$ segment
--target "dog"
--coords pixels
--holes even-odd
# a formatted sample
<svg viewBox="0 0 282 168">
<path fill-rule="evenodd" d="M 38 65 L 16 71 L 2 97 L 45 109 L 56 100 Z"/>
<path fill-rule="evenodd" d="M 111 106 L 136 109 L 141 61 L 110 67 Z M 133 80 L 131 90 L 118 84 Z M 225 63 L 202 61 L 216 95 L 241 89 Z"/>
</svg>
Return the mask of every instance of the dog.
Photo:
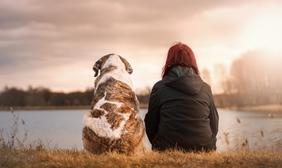
<svg viewBox="0 0 282 168">
<path fill-rule="evenodd" d="M 107 152 L 113 152 L 129 154 L 135 154 L 144 151 L 144 139 L 145 133 L 144 124 L 139 114 L 139 102 L 133 90 L 133 85 L 130 76 L 132 74 L 133 70 L 127 60 L 120 56 L 115 54 L 108 54 L 99 59 L 94 65 L 93 69 L 95 73 L 94 77 L 97 77 L 95 81 L 94 96 L 92 102 L 91 111 L 86 113 L 83 120 L 84 125 L 83 132 L 83 145 L 86 150 L 94 154 L 101 154 Z M 100 71 L 100 75 L 98 75 Z"/>
</svg>

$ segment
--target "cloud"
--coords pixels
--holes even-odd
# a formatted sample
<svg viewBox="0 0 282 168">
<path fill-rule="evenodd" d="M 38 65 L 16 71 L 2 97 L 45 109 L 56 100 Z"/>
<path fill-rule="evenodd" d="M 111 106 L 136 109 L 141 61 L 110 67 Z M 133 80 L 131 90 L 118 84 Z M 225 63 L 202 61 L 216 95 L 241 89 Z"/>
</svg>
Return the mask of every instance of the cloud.
<svg viewBox="0 0 282 168">
<path fill-rule="evenodd" d="M 18 76 L 35 73 L 52 72 L 56 69 L 67 68 L 72 69 L 71 65 L 75 64 L 84 65 L 81 69 L 90 66 L 94 60 L 103 55 L 112 52 L 127 56 L 129 60 L 139 68 L 138 72 L 142 71 L 143 66 L 148 68 L 147 62 L 151 63 L 150 67 L 156 71 L 155 65 L 161 67 L 161 55 L 165 55 L 166 50 L 173 42 L 178 41 L 191 42 L 197 52 L 202 53 L 197 48 L 204 50 L 203 46 L 212 42 L 217 43 L 235 37 L 240 30 L 240 25 L 236 24 L 244 20 L 241 16 L 237 17 L 236 9 L 248 4 L 252 4 L 255 0 L 247 1 L 220 0 L 214 1 L 206 0 L 202 1 L 188 0 L 157 0 L 153 1 L 135 0 L 121 0 L 123 1 L 105 0 L 101 1 L 95 0 L 85 0 L 81 1 L 71 0 L 62 0 L 58 1 L 52 0 L 45 1 L 31 0 L 21 0 L 17 1 L 4 0 L 0 0 L 0 73 L 0 77 L 7 82 L 12 81 Z M 221 9 L 227 9 L 227 11 L 221 11 Z M 147 80 L 152 81 L 153 77 Z M 233 10 L 233 13 L 227 13 Z M 142 76 L 141 72 L 138 75 Z"/>
</svg>

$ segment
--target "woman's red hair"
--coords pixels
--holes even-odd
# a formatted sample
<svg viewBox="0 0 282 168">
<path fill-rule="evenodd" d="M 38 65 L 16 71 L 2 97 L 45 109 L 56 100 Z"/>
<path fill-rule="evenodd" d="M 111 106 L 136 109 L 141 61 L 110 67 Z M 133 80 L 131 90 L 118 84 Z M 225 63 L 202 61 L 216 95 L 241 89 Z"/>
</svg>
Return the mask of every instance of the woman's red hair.
<svg viewBox="0 0 282 168">
<path fill-rule="evenodd" d="M 162 76 L 163 77 L 167 74 L 170 68 L 175 65 L 181 65 L 185 66 L 192 67 L 196 73 L 197 74 L 199 74 L 198 66 L 197 65 L 195 56 L 191 48 L 189 47 L 185 44 L 181 43 L 177 43 L 170 48 L 168 52 L 166 63 L 163 69 Z"/>
</svg>

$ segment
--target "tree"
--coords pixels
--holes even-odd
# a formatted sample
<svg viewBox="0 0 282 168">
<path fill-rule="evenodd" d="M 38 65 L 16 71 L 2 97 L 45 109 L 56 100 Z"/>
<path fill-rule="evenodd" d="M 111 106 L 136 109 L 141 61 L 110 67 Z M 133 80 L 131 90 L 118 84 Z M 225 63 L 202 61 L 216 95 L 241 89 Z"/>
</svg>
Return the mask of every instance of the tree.
<svg viewBox="0 0 282 168">
<path fill-rule="evenodd" d="M 207 69 L 203 69 L 201 73 L 201 75 L 204 81 L 208 83 L 210 86 L 212 81 L 211 78 L 210 71 Z"/>
</svg>

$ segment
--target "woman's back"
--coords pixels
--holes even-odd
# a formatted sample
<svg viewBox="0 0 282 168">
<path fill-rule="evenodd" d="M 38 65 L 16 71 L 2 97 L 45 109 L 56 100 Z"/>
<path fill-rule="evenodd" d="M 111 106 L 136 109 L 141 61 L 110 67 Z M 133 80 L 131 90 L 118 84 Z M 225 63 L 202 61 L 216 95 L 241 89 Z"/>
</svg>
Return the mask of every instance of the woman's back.
<svg viewBox="0 0 282 168">
<path fill-rule="evenodd" d="M 170 70 L 162 80 L 155 84 L 151 96 L 148 115 L 146 117 L 146 125 L 151 125 L 147 122 L 159 122 L 156 135 L 151 140 L 154 148 L 161 149 L 173 148 L 176 147 L 184 149 L 199 148 L 212 145 L 213 149 L 215 146 L 214 142 L 216 141 L 215 136 L 217 132 L 217 127 L 215 122 L 217 122 L 216 118 L 218 118 L 216 110 L 214 106 L 210 87 L 194 72 L 192 68 L 178 65 L 170 69 Z M 152 113 L 158 111 L 159 118 L 154 121 L 150 119 L 150 111 Z M 151 130 L 147 128 L 147 134 Z"/>
<path fill-rule="evenodd" d="M 146 132 L 149 139 L 152 144 L 153 149 L 161 150 L 172 149 L 180 149 L 188 151 L 208 151 L 216 149 L 216 137 L 218 130 L 218 114 L 214 104 L 210 86 L 201 80 L 195 56 L 192 50 L 186 45 L 182 43 L 177 43 L 169 49 L 166 62 L 163 69 L 163 79 L 155 84 L 151 92 L 148 111 L 145 118 Z"/>
</svg>

